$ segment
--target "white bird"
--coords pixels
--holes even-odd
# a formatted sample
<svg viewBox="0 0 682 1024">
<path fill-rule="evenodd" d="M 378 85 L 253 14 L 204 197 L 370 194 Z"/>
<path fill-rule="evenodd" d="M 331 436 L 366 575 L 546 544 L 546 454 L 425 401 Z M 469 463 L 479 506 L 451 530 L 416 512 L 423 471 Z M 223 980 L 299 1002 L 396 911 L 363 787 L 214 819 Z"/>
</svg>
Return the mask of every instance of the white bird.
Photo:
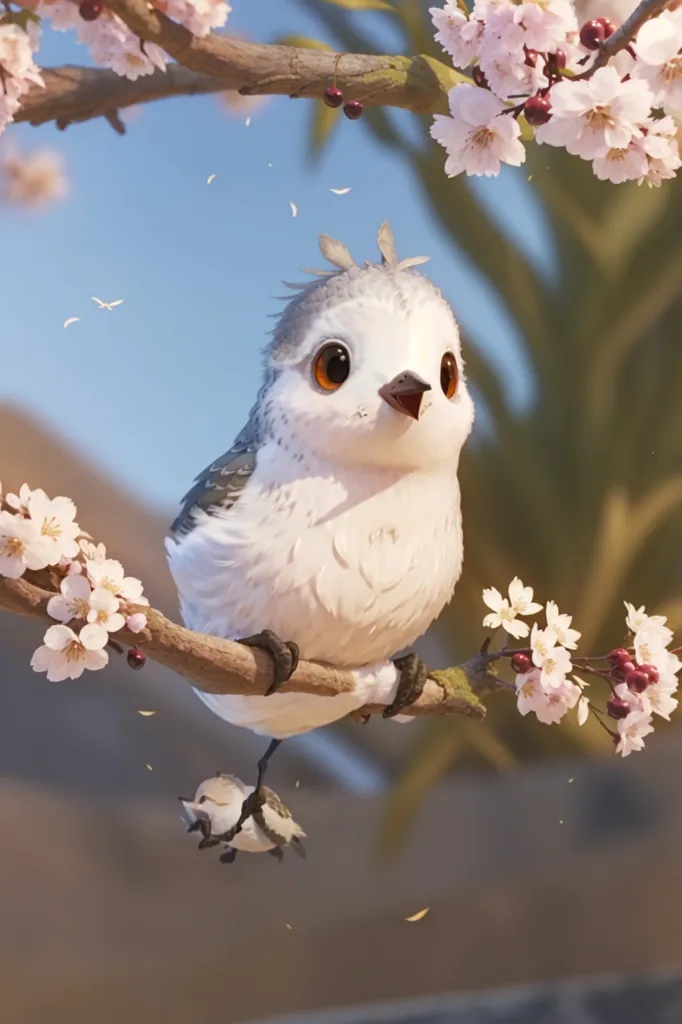
<svg viewBox="0 0 682 1024">
<path fill-rule="evenodd" d="M 258 804 L 250 816 L 244 820 L 238 833 L 230 836 L 238 821 L 245 801 L 255 792 L 254 787 L 247 786 L 235 776 L 219 773 L 200 784 L 193 800 L 180 799 L 190 824 L 189 831 L 202 831 L 201 849 L 223 843 L 227 848 L 220 858 L 225 863 L 233 862 L 238 851 L 256 852 L 268 852 L 279 860 L 283 858 L 283 847 L 289 845 L 305 859 L 305 853 L 301 840 L 307 836 L 302 828 L 295 822 L 289 810 L 272 790 L 264 786 L 260 788 Z"/>
<path fill-rule="evenodd" d="M 106 309 L 112 311 L 116 307 L 122 304 L 126 300 L 115 300 L 111 302 L 105 302 L 96 297 L 92 296 L 92 300 L 95 301 L 100 309 Z"/>
<path fill-rule="evenodd" d="M 231 723 L 274 738 L 266 758 L 280 739 L 332 723 L 369 702 L 387 704 L 386 717 L 395 715 L 419 694 L 427 672 L 415 655 L 389 661 L 423 634 L 450 599 L 461 571 L 463 548 L 458 477 L 458 458 L 473 425 L 474 409 L 464 378 L 459 332 L 451 307 L 432 282 L 412 269 L 426 259 L 398 260 L 388 223 L 378 231 L 382 263 L 356 266 L 346 246 L 322 234 L 319 248 L 335 270 L 316 272 L 317 280 L 301 286 L 283 311 L 265 354 L 264 380 L 248 422 L 229 451 L 199 475 L 172 527 L 166 546 L 184 621 L 192 629 L 267 649 L 273 657 L 276 673 L 268 696 L 198 694 L 211 710 Z M 274 692 L 295 668 L 299 656 L 355 671 L 355 691 L 332 697 Z"/>
</svg>

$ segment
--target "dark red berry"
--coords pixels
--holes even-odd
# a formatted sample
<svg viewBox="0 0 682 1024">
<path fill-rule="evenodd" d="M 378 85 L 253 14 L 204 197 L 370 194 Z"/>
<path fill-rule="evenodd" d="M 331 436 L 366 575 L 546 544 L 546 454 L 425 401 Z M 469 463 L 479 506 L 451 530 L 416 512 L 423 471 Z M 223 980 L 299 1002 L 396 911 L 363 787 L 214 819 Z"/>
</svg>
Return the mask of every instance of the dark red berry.
<svg viewBox="0 0 682 1024">
<path fill-rule="evenodd" d="M 96 21 L 100 16 L 104 8 L 101 4 L 94 2 L 94 0 L 83 0 L 79 7 L 79 14 L 82 19 L 89 22 Z"/>
<path fill-rule="evenodd" d="M 630 674 L 636 670 L 636 666 L 633 661 L 629 661 L 612 668 L 612 676 L 617 679 L 626 679 Z"/>
<path fill-rule="evenodd" d="M 351 100 L 346 103 L 343 108 L 343 111 L 346 117 L 352 120 L 360 118 L 364 112 L 364 106 L 359 100 Z"/>
<path fill-rule="evenodd" d="M 536 66 L 539 55 L 538 51 L 531 49 L 524 48 L 525 50 L 525 64 L 533 68 Z"/>
<path fill-rule="evenodd" d="M 612 22 L 605 18 L 591 19 L 583 25 L 580 31 L 580 41 L 585 48 L 589 50 L 597 50 L 604 41 L 615 31 L 615 27 Z"/>
<path fill-rule="evenodd" d="M 650 680 L 647 674 L 636 668 L 635 671 L 629 673 L 626 677 L 626 685 L 633 693 L 642 693 L 650 684 Z"/>
<path fill-rule="evenodd" d="M 607 656 L 608 660 L 614 667 L 619 666 L 631 661 L 631 653 L 626 649 L 624 648 L 612 649 Z"/>
<path fill-rule="evenodd" d="M 565 52 L 559 49 L 548 55 L 548 63 L 554 68 L 558 70 L 564 69 L 566 67 L 567 59 Z"/>
<path fill-rule="evenodd" d="M 486 77 L 479 65 L 476 65 L 472 70 L 472 79 L 475 85 L 481 88 L 490 88 Z"/>
<path fill-rule="evenodd" d="M 615 719 L 623 719 L 629 714 L 631 709 L 628 702 L 620 698 L 614 696 L 609 699 L 606 706 L 608 714 Z"/>
<path fill-rule="evenodd" d="M 531 670 L 532 666 L 531 658 L 526 654 L 522 652 L 518 652 L 512 656 L 511 663 L 514 672 L 518 674 L 525 674 Z"/>
<path fill-rule="evenodd" d="M 324 91 L 323 98 L 324 102 L 328 107 L 337 108 L 343 104 L 344 100 L 343 92 L 335 86 L 330 86 Z"/>
<path fill-rule="evenodd" d="M 135 647 L 131 647 L 127 653 L 127 662 L 129 666 L 134 669 L 140 669 L 144 667 L 146 663 L 147 657 L 142 651 Z"/>
<path fill-rule="evenodd" d="M 536 127 L 544 124 L 548 122 L 551 116 L 551 103 L 549 97 L 537 95 L 529 98 L 524 105 L 524 114 L 526 119 L 529 124 Z"/>
<path fill-rule="evenodd" d="M 659 673 L 655 666 L 648 664 L 645 664 L 638 666 L 639 671 L 647 675 L 650 684 L 656 684 L 659 680 Z"/>
</svg>

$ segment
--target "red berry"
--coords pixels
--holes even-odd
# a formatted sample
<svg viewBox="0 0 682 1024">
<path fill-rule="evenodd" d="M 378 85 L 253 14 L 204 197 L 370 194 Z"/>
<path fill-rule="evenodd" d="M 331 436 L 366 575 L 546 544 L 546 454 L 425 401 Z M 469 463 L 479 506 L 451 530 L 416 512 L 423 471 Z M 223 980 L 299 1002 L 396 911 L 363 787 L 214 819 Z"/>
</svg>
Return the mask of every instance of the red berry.
<svg viewBox="0 0 682 1024">
<path fill-rule="evenodd" d="M 346 117 L 352 120 L 357 119 L 364 113 L 364 106 L 359 100 L 351 100 L 346 103 L 343 108 L 343 111 Z"/>
<path fill-rule="evenodd" d="M 135 647 L 131 647 L 127 653 L 127 662 L 129 666 L 134 669 L 140 669 L 144 667 L 146 663 L 147 657 L 142 651 Z"/>
<path fill-rule="evenodd" d="M 619 648 L 610 651 L 607 657 L 612 666 L 615 667 L 631 662 L 631 654 L 626 648 Z"/>
<path fill-rule="evenodd" d="M 525 52 L 525 59 L 524 63 L 528 66 L 533 68 L 536 66 L 539 55 L 538 51 L 532 49 L 524 48 Z"/>
<path fill-rule="evenodd" d="M 598 50 L 601 44 L 615 31 L 615 27 L 612 22 L 605 18 L 600 18 L 587 21 L 580 30 L 580 41 L 585 48 L 589 50 Z"/>
<path fill-rule="evenodd" d="M 328 107 L 337 108 L 343 104 L 344 100 L 343 92 L 339 89 L 333 86 L 329 86 L 324 92 L 323 97 L 324 102 Z"/>
<path fill-rule="evenodd" d="M 557 69 L 563 69 L 566 67 L 567 59 L 565 52 L 559 49 L 553 53 L 548 55 L 548 62 L 553 67 Z"/>
<path fill-rule="evenodd" d="M 609 699 L 606 706 L 608 714 L 615 719 L 623 719 L 629 714 L 631 709 L 628 702 L 620 698 L 614 696 Z"/>
<path fill-rule="evenodd" d="M 481 88 L 490 88 L 486 77 L 479 65 L 476 65 L 472 70 L 472 79 L 475 85 Z"/>
<path fill-rule="evenodd" d="M 100 16 L 103 10 L 103 6 L 93 0 L 83 0 L 79 7 L 79 14 L 82 19 L 89 22 L 97 20 Z"/>
<path fill-rule="evenodd" d="M 533 126 L 539 126 L 548 122 L 551 116 L 551 103 L 548 97 L 537 95 L 531 97 L 525 102 L 524 109 L 524 114 L 528 123 Z"/>
<path fill-rule="evenodd" d="M 532 669 L 532 662 L 530 657 L 526 654 L 522 652 L 518 652 L 512 656 L 511 663 L 514 672 L 518 674 L 525 674 Z"/>
<path fill-rule="evenodd" d="M 630 674 L 636 670 L 636 666 L 632 660 L 612 668 L 612 676 L 617 679 L 626 679 Z"/>
<path fill-rule="evenodd" d="M 650 685 L 650 680 L 647 674 L 636 668 L 635 670 L 627 674 L 625 682 L 628 688 L 635 693 L 642 693 Z"/>
<path fill-rule="evenodd" d="M 638 665 L 639 671 L 647 675 L 650 684 L 654 684 L 658 682 L 659 678 L 659 673 L 655 666 L 648 664 L 644 664 L 639 666 Z"/>
</svg>

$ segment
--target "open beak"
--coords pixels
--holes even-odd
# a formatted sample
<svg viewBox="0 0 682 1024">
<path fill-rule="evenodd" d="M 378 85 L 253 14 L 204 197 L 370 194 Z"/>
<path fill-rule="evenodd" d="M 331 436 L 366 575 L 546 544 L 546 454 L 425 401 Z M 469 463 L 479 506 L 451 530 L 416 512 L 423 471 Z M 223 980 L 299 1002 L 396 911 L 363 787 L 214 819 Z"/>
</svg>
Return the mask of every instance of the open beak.
<svg viewBox="0 0 682 1024">
<path fill-rule="evenodd" d="M 417 420 L 419 416 L 424 393 L 431 389 L 431 385 L 426 382 L 416 374 L 410 371 L 406 371 L 399 374 L 379 389 L 379 395 L 394 409 Z"/>
</svg>

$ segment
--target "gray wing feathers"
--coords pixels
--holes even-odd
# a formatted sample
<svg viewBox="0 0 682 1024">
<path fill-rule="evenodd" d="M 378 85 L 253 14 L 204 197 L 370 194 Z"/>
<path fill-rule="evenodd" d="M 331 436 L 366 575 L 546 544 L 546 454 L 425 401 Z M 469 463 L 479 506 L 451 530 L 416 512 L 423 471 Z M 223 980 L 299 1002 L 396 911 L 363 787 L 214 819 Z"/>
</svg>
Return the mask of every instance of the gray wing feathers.
<svg viewBox="0 0 682 1024">
<path fill-rule="evenodd" d="M 209 512 L 213 509 L 227 510 L 237 502 L 255 468 L 258 445 L 257 431 L 251 420 L 227 453 L 207 467 L 196 479 L 194 485 L 182 500 L 182 509 L 170 527 L 171 533 L 177 536 L 189 533 L 195 524 L 195 511 L 200 510 Z"/>
</svg>

